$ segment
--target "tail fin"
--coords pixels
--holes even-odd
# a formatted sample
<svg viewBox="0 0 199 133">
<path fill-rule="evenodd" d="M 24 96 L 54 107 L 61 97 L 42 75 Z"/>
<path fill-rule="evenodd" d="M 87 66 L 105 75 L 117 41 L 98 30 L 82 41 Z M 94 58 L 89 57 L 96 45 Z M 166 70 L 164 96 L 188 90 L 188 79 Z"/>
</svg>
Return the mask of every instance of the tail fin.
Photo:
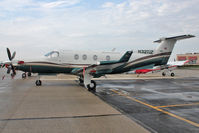
<svg viewBox="0 0 199 133">
<path fill-rule="evenodd" d="M 134 51 L 127 51 L 121 58 L 119 61 L 120 62 L 128 62 L 133 52 Z"/>
<path fill-rule="evenodd" d="M 157 43 L 161 43 L 160 46 L 157 47 L 155 51 L 155 54 L 168 52 L 172 52 L 173 49 L 176 42 L 176 41 L 184 39 L 186 39 L 191 38 L 196 36 L 193 35 L 183 35 L 179 36 L 165 38 L 161 38 L 158 40 L 153 42 Z"/>
</svg>

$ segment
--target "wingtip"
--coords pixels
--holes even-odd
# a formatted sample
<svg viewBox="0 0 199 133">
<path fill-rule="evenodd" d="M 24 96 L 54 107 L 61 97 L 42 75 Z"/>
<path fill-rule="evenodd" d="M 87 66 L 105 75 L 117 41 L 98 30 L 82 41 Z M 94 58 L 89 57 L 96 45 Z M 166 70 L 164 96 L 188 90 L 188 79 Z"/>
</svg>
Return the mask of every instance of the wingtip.
<svg viewBox="0 0 199 133">
<path fill-rule="evenodd" d="M 197 37 L 194 35 L 189 34 L 186 36 L 193 37 Z"/>
</svg>

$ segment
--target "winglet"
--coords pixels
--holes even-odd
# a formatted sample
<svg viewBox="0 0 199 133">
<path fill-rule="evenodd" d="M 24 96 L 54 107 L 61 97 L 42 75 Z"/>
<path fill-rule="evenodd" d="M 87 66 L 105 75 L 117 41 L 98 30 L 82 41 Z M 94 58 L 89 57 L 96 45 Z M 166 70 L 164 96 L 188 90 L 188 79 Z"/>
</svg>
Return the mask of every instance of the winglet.
<svg viewBox="0 0 199 133">
<path fill-rule="evenodd" d="M 119 63 L 128 62 L 133 52 L 134 51 L 128 51 L 119 59 L 121 60 L 114 61 L 116 60 L 108 61 L 101 61 L 96 64 L 98 65 L 109 65 Z"/>
<path fill-rule="evenodd" d="M 133 52 L 134 51 L 127 51 L 121 58 L 119 61 L 120 62 L 128 62 Z"/>
</svg>

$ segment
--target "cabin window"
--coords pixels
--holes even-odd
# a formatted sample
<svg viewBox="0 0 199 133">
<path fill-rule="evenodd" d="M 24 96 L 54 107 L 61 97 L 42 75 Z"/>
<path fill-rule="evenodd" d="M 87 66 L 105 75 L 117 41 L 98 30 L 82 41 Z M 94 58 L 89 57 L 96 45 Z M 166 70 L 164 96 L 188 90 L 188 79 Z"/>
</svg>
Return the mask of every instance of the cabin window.
<svg viewBox="0 0 199 133">
<path fill-rule="evenodd" d="M 94 55 L 93 58 L 93 60 L 97 60 L 98 56 L 97 58 L 97 55 Z"/>
<path fill-rule="evenodd" d="M 110 61 L 110 56 L 108 54 L 106 57 L 107 62 L 108 61 Z"/>
<path fill-rule="evenodd" d="M 83 60 L 86 60 L 87 59 L 87 55 L 84 54 L 82 57 Z"/>
<path fill-rule="evenodd" d="M 79 55 L 77 54 L 75 54 L 74 57 L 75 60 L 78 60 L 79 59 Z"/>
</svg>

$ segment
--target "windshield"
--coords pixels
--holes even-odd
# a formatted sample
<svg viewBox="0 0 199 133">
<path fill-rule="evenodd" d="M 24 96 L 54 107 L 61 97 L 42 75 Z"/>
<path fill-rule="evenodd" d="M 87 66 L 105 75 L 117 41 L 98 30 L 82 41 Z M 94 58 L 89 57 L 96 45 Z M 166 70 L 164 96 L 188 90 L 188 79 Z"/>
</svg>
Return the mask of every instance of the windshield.
<svg viewBox="0 0 199 133">
<path fill-rule="evenodd" d="M 47 57 L 50 58 L 56 57 L 59 57 L 59 52 L 57 51 L 52 51 L 44 55 Z"/>
</svg>

